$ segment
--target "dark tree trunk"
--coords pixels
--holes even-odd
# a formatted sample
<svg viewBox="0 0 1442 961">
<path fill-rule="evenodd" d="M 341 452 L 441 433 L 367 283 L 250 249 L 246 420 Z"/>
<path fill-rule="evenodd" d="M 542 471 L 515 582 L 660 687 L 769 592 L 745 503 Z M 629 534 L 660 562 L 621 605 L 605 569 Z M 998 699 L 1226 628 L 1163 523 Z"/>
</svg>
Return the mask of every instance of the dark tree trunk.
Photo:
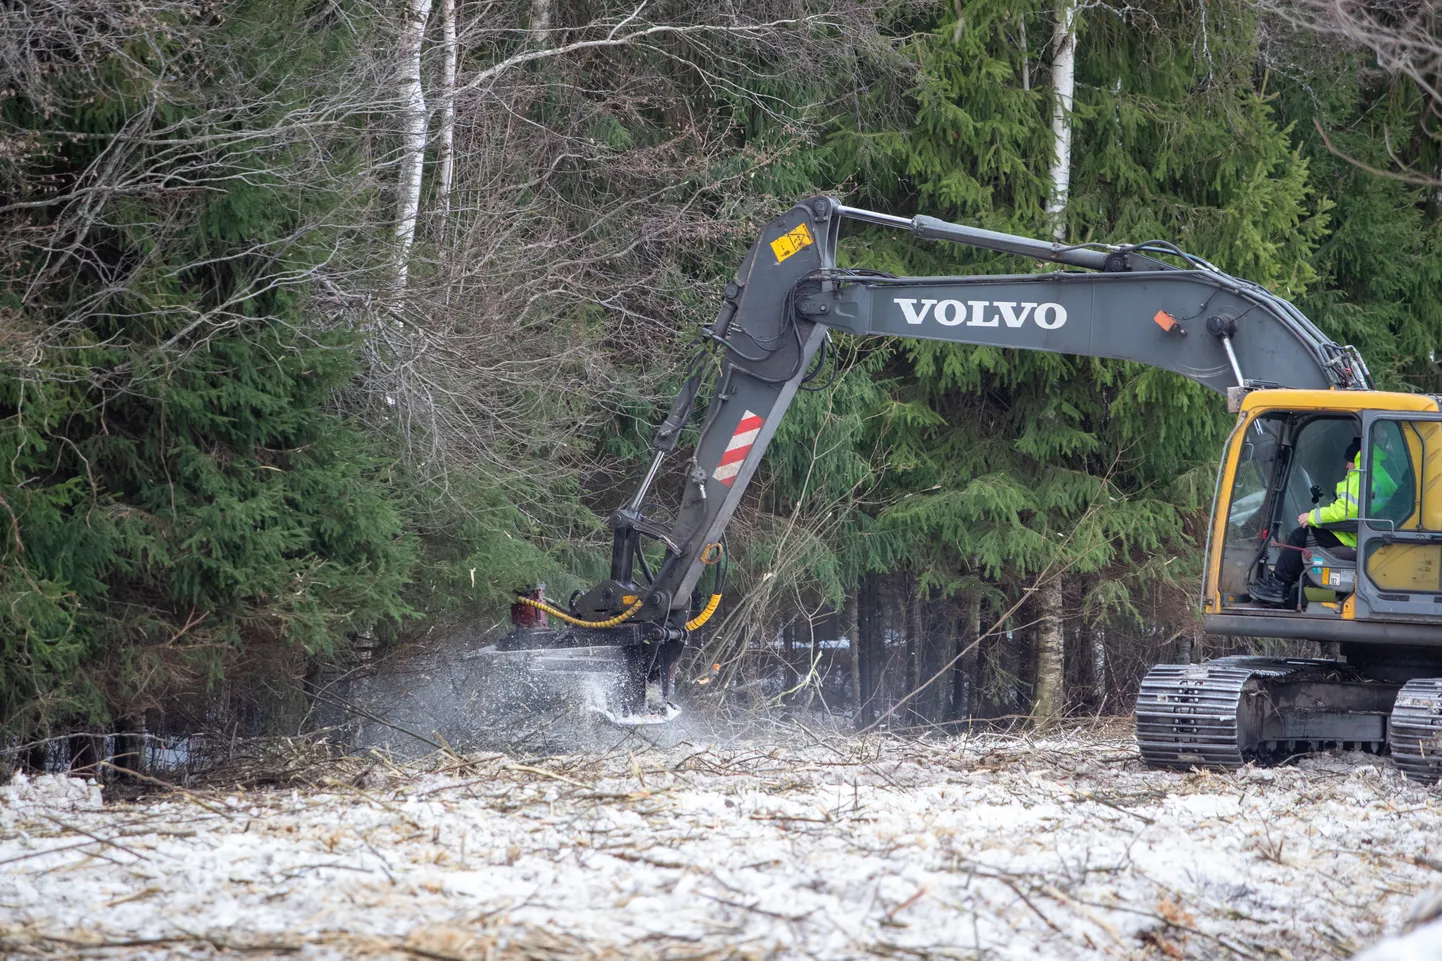
<svg viewBox="0 0 1442 961">
<path fill-rule="evenodd" d="M 953 704 L 952 717 L 956 720 L 968 720 L 977 712 L 976 689 L 981 629 L 981 598 L 977 595 L 970 598 L 965 618 L 957 623 L 954 657 L 958 659 L 953 669 Z"/>
<path fill-rule="evenodd" d="M 868 661 L 870 665 L 867 692 L 867 722 L 875 721 L 882 713 L 886 679 L 885 616 L 885 598 L 880 576 L 872 574 L 867 577 L 867 615 L 866 624 Z"/>
<path fill-rule="evenodd" d="M 74 734 L 69 737 L 69 769 L 72 774 L 81 774 L 99 779 L 103 772 L 100 763 L 102 759 L 104 736 L 88 731 L 82 733 Z"/>
<path fill-rule="evenodd" d="M 1001 700 L 1001 714 L 1014 715 L 1030 712 L 1027 695 L 1029 671 L 1032 659 L 1027 653 L 1035 649 L 1028 636 L 1034 631 L 1032 626 L 1018 627 L 1018 621 L 1025 626 L 1032 618 L 1032 606 L 1028 604 L 1020 608 L 1020 615 L 1008 619 L 998 640 L 1000 647 L 998 658 L 1004 677 L 997 686 Z"/>
<path fill-rule="evenodd" d="M 44 740 L 39 740 L 28 747 L 24 752 L 23 766 L 29 774 L 34 775 L 47 773 L 48 761 L 48 742 Z"/>
<path fill-rule="evenodd" d="M 930 682 L 924 700 L 926 717 L 933 722 L 945 721 L 949 714 L 950 688 L 948 681 L 949 676 L 945 669 L 951 647 L 948 630 L 936 630 L 935 612 L 937 607 L 930 603 L 924 603 L 921 610 L 921 629 L 925 644 L 923 650 L 923 682 Z"/>
<path fill-rule="evenodd" d="M 784 678 L 784 691 L 792 693 L 787 695 L 787 700 L 795 701 L 799 682 L 798 670 L 796 664 L 796 621 L 794 617 L 784 625 L 782 632 L 785 667 Z"/>
<path fill-rule="evenodd" d="M 859 612 L 858 639 L 859 673 L 861 686 L 858 694 L 860 709 L 857 715 L 858 724 L 864 725 L 870 722 L 874 703 L 875 669 L 872 640 L 872 629 L 875 617 L 872 600 L 874 591 L 872 576 L 868 574 L 860 578 L 858 590 L 858 608 Z"/>
<path fill-rule="evenodd" d="M 125 770 L 116 773 L 132 772 L 142 775 L 145 771 L 145 719 L 143 715 L 117 718 L 114 728 L 114 755 L 111 761 L 116 767 Z"/>
<path fill-rule="evenodd" d="M 878 586 L 877 597 L 877 622 L 876 641 L 879 667 L 878 672 L 878 685 L 875 712 L 878 717 L 886 716 L 898 697 L 896 687 L 905 685 L 905 663 L 897 664 L 895 639 L 899 628 L 904 628 L 904 612 L 898 609 L 895 578 L 891 578 L 891 584 L 887 584 L 884 579 Z M 904 644 L 900 652 L 903 659 L 905 655 Z"/>
<path fill-rule="evenodd" d="M 1181 631 L 1176 636 L 1174 650 L 1174 663 L 1181 664 L 1189 664 L 1193 662 L 1193 634 L 1188 631 Z"/>
<path fill-rule="evenodd" d="M 850 701 L 853 723 L 859 722 L 861 715 L 862 692 L 861 681 L 861 652 L 857 593 L 853 592 L 847 595 L 844 607 L 843 628 L 848 639 L 849 663 Z"/>
<path fill-rule="evenodd" d="M 906 639 L 905 654 L 906 660 L 904 690 L 902 696 L 912 696 L 918 689 L 922 681 L 921 662 L 923 643 L 921 628 L 920 600 L 912 577 L 908 574 L 903 581 L 903 592 L 899 600 L 900 612 L 903 616 Z M 920 719 L 920 696 L 916 695 L 908 704 L 908 714 Z"/>
</svg>

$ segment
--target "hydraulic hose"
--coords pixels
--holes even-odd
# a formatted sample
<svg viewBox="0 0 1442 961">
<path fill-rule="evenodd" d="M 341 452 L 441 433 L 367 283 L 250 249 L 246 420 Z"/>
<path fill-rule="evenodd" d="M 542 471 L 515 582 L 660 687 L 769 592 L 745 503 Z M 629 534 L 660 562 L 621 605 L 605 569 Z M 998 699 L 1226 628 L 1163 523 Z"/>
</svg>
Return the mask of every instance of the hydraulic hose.
<svg viewBox="0 0 1442 961">
<path fill-rule="evenodd" d="M 589 621 L 575 617 L 545 602 L 522 596 L 515 598 L 520 603 L 539 610 L 570 625 L 587 628 L 608 628 L 616 626 L 627 620 L 639 611 L 645 603 L 644 599 L 638 598 L 634 604 L 621 614 L 600 621 Z"/>
<path fill-rule="evenodd" d="M 705 625 L 717 610 L 722 599 L 722 593 L 713 593 L 702 611 L 694 618 L 685 623 L 685 630 L 694 631 Z"/>
</svg>

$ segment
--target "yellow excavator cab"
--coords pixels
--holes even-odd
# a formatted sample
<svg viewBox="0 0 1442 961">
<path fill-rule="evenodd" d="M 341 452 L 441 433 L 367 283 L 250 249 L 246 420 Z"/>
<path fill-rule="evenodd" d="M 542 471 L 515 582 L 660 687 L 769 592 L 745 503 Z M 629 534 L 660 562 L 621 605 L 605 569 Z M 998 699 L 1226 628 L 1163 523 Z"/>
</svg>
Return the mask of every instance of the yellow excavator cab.
<svg viewBox="0 0 1442 961">
<path fill-rule="evenodd" d="M 1351 644 L 1442 645 L 1442 417 L 1436 397 L 1392 392 L 1268 389 L 1248 393 L 1222 457 L 1211 523 L 1202 606 L 1208 633 L 1296 638 Z M 1304 590 L 1296 603 L 1280 607 L 1255 601 L 1249 589 L 1276 561 L 1299 514 L 1330 502 L 1346 471 L 1343 453 L 1350 440 L 1365 437 L 1358 464 L 1362 502 L 1355 521 L 1328 525 L 1356 538 L 1355 547 L 1336 549 L 1316 548 L 1304 568 Z"/>
<path fill-rule="evenodd" d="M 1222 657 L 1199 665 L 1157 665 L 1145 677 L 1137 704 L 1137 735 L 1143 758 L 1157 767 L 1235 766 L 1252 761 L 1278 760 L 1326 746 L 1390 752 L 1407 776 L 1433 782 L 1442 771 L 1442 446 L 1442 414 L 1437 397 L 1366 390 L 1264 389 L 1247 392 L 1222 457 L 1209 532 L 1202 599 L 1203 627 L 1210 635 L 1313 640 L 1334 646 L 1341 659 L 1303 659 L 1245 656 Z M 1302 514 L 1356 492 L 1356 506 L 1339 522 L 1319 525 L 1338 534 L 1342 544 L 1306 537 L 1300 582 L 1280 605 L 1252 594 L 1279 561 Z M 1358 445 L 1351 469 L 1359 476 L 1348 478 L 1349 446 Z"/>
</svg>

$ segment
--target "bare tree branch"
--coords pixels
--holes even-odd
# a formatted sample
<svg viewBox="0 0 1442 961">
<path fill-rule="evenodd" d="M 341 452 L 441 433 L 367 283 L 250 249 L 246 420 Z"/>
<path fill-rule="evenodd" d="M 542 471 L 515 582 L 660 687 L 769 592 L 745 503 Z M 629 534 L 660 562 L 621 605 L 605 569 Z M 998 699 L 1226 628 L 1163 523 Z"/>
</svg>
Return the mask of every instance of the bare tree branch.
<svg viewBox="0 0 1442 961">
<path fill-rule="evenodd" d="M 1313 118 L 1313 124 L 1328 151 L 1349 164 L 1370 174 L 1385 178 L 1419 186 L 1442 187 L 1442 180 L 1406 170 L 1396 171 L 1379 168 L 1358 159 L 1336 148 L 1318 119 Z M 1398 160 L 1398 166 L 1402 165 Z"/>
<path fill-rule="evenodd" d="M 521 52 L 478 72 L 459 88 L 458 93 L 479 88 L 518 66 L 535 61 L 560 57 L 580 51 L 630 45 L 648 38 L 666 35 L 682 36 L 712 34 L 728 34 L 744 36 L 759 36 L 778 29 L 805 26 L 817 27 L 838 24 L 832 19 L 821 15 L 796 18 L 787 18 L 747 24 L 698 24 L 683 26 L 659 24 L 622 33 L 622 29 L 637 18 L 644 7 L 644 3 L 613 26 L 605 38 L 579 41 L 550 48 Z"/>
</svg>

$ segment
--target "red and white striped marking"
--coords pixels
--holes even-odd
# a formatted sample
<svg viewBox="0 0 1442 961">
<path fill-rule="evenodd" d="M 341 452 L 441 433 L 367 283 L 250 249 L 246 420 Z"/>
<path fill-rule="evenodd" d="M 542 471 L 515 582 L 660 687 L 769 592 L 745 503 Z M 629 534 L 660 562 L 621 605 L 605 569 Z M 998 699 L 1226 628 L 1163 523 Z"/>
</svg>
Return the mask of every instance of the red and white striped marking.
<svg viewBox="0 0 1442 961">
<path fill-rule="evenodd" d="M 714 479 L 729 487 L 732 485 L 764 422 L 763 418 L 747 409 L 728 444 L 718 466 L 712 475 Z"/>
</svg>

